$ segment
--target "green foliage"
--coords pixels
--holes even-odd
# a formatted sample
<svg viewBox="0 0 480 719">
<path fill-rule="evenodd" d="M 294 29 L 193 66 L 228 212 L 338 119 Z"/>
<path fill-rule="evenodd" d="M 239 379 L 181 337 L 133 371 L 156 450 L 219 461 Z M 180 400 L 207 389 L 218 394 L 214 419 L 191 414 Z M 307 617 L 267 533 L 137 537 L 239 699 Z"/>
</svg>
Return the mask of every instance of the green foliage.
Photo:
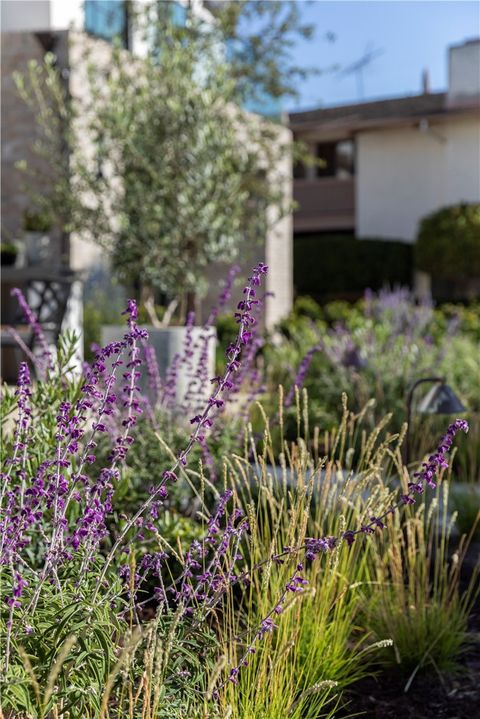
<svg viewBox="0 0 480 719">
<path fill-rule="evenodd" d="M 420 225 L 417 241 L 415 247 L 415 264 L 421 270 L 430 274 L 435 278 L 457 282 L 466 279 L 478 279 L 480 275 L 480 204 L 461 204 L 455 206 L 447 207 L 435 212 L 423 219 Z"/>
<path fill-rule="evenodd" d="M 118 322 L 118 313 L 112 305 L 111 298 L 108 298 L 106 293 L 97 291 L 92 298 L 85 302 L 83 306 L 83 324 L 84 356 L 86 361 L 91 362 L 95 356 L 91 349 L 92 344 L 101 345 L 102 337 L 102 325 L 115 324 Z"/>
<path fill-rule="evenodd" d="M 129 451 L 128 463 L 121 468 L 122 477 L 115 494 L 115 501 L 119 512 L 132 512 L 147 498 L 149 487 L 159 482 L 165 467 L 170 465 L 188 441 L 191 432 L 181 417 L 175 417 L 168 413 L 156 412 L 153 420 L 145 415 L 140 417 L 136 426 L 132 431 L 134 442 Z M 182 472 L 182 478 L 170 488 L 168 501 L 165 506 L 175 515 L 179 513 L 190 518 L 200 509 L 198 484 L 206 479 L 213 482 L 222 471 L 224 458 L 238 447 L 240 431 L 239 423 L 233 418 L 224 418 L 221 432 L 213 430 L 208 440 L 209 456 L 213 461 L 213 467 L 202 466 L 202 471 L 205 477 L 199 472 L 199 462 L 206 463 L 199 445 L 192 449 L 190 466 Z M 88 470 L 94 475 L 99 466 L 104 466 L 111 449 L 111 440 L 106 436 L 97 447 L 97 462 Z M 212 497 L 210 490 L 204 487 L 202 491 Z M 171 525 L 171 517 L 167 521 Z"/>
<path fill-rule="evenodd" d="M 342 708 L 342 691 L 365 674 L 390 669 L 397 661 L 412 681 L 417 670 L 455 669 L 465 641 L 468 615 L 476 594 L 476 572 L 463 596 L 458 582 L 466 548 L 462 542 L 451 560 L 448 545 L 453 522 L 447 514 L 448 499 L 444 481 L 436 498 L 400 509 L 389 519 L 386 530 L 359 534 L 351 547 L 344 541 L 300 570 L 309 583 L 305 591 L 286 594 L 273 632 L 256 641 L 259 624 L 277 604 L 300 560 L 306 537 L 341 536 L 346 529 L 358 529 L 393 505 L 410 472 L 402 463 L 403 432 L 396 432 L 396 417 L 388 416 L 375 423 L 372 403 L 350 410 L 343 396 L 340 419 L 332 418 L 330 428 L 313 423 L 306 391 L 296 398 L 293 439 L 288 438 L 282 406 L 271 406 L 271 420 L 259 405 L 261 440 L 250 425 L 240 441 L 236 421 L 224 421 L 211 446 L 219 478 L 208 477 L 198 464 L 198 449 L 171 490 L 164 514 L 152 530 L 145 527 L 132 536 L 127 551 L 116 554 L 101 583 L 106 560 L 101 550 L 86 567 L 76 552 L 52 574 L 52 583 L 41 579 L 42 566 L 35 562 L 36 546 L 44 541 L 40 531 L 28 548 L 32 568 L 20 607 L 14 607 L 11 641 L 7 640 L 10 613 L 6 602 L 0 604 L 0 639 L 9 652 L 8 672 L 0 678 L 4 715 L 28 719 L 124 719 L 223 719 L 334 718 Z M 120 577 L 127 563 L 131 578 L 140 572 L 140 559 L 146 551 L 174 550 L 160 581 L 171 582 L 192 538 L 202 537 L 215 499 L 227 486 L 233 490 L 233 505 L 244 509 L 250 528 L 235 548 L 251 581 L 230 584 L 217 603 L 188 620 L 181 605 L 159 612 L 149 582 L 139 583 L 137 607 Z M 409 315 L 401 297 L 389 304 L 386 296 L 381 306 L 366 301 L 349 317 L 344 305 L 336 304 L 323 314 L 308 301 L 286 347 L 291 350 L 296 340 L 315 335 L 316 322 L 325 328 L 343 317 L 352 335 L 384 355 L 393 348 L 397 363 L 407 329 L 416 363 L 423 334 L 437 321 L 421 307 Z M 135 438 L 116 490 L 110 528 L 113 538 L 121 532 L 125 513 L 132 513 L 185 443 L 189 431 L 180 415 L 156 416 L 157 427 L 143 418 L 135 428 Z M 59 402 L 78 398 L 81 380 L 69 371 L 76 338 L 61 338 L 57 366 L 33 387 L 33 440 L 27 472 L 33 475 L 45 458 L 55 456 Z M 12 390 L 6 388 L 2 398 L 4 438 L 1 449 L 7 457 L 12 447 L 12 416 L 17 406 Z M 237 665 L 252 641 L 257 643 L 235 686 L 228 681 L 230 667 Z M 279 563 L 271 558 L 287 546 L 298 549 Z M 109 448 L 97 447 L 99 464 Z M 3 584 L 9 597 L 13 588 Z"/>
<path fill-rule="evenodd" d="M 478 485 L 472 484 L 455 484 L 450 488 L 449 507 L 450 511 L 455 513 L 455 523 L 457 528 L 461 535 L 467 535 L 472 534 L 476 541 L 480 541 L 480 519 L 479 515 L 480 501 L 480 493 Z"/>
<path fill-rule="evenodd" d="M 406 243 L 376 239 L 357 239 L 349 235 L 320 235 L 297 235 L 294 244 L 294 283 L 298 295 L 309 295 L 315 299 L 323 301 L 336 298 L 354 300 L 359 298 L 367 288 L 374 290 L 380 289 L 385 285 L 410 285 L 412 278 L 412 247 Z"/>
<path fill-rule="evenodd" d="M 50 213 L 46 211 L 42 212 L 26 212 L 24 216 L 24 228 L 26 231 L 37 232 L 48 232 L 52 227 L 52 217 Z"/>
<path fill-rule="evenodd" d="M 84 593 L 80 593 L 75 585 L 79 567 L 70 564 L 62 582 L 62 591 L 48 583 L 44 583 L 35 612 L 30 613 L 24 624 L 23 631 L 14 632 L 8 673 L 4 678 L 2 690 L 2 709 L 15 712 L 26 711 L 28 717 L 41 719 L 51 716 L 52 708 L 61 706 L 65 716 L 97 717 L 105 684 L 116 661 L 117 648 L 127 629 L 126 623 L 119 621 L 107 603 L 90 604 Z M 6 631 L 7 611 L 3 604 L 0 627 L 3 647 Z M 94 572 L 99 567 L 92 567 L 92 573 L 86 594 L 93 591 L 95 582 Z M 32 600 L 36 587 L 31 587 L 24 597 L 27 603 Z"/>
<path fill-rule="evenodd" d="M 67 572 L 60 577 L 61 588 L 44 583 L 35 611 L 29 613 L 22 630 L 14 632 L 8 673 L 2 677 L 2 709 L 13 716 L 24 716 L 30 719 L 45 719 L 56 716 L 75 719 L 81 716 L 91 719 L 122 719 L 125 715 L 137 719 L 184 719 L 201 715 L 202 693 L 206 694 L 209 672 L 213 671 L 212 659 L 217 645 L 214 634 L 207 625 L 194 631 L 179 620 L 178 613 L 158 616 L 142 627 L 133 625 L 126 610 L 124 619 L 119 619 L 118 600 L 114 611 L 107 599 L 121 593 L 121 585 L 114 572 L 110 573 L 105 590 L 91 603 L 100 566 L 92 566 L 88 583 L 83 582 L 81 591 L 76 585 L 79 566 L 70 563 Z M 2 602 L 0 622 L 0 635 L 4 647 L 6 610 Z M 25 602 L 30 601 L 36 587 L 32 587 L 25 595 Z"/>
<path fill-rule="evenodd" d="M 440 309 L 435 312 L 439 323 L 443 322 L 447 323 L 451 321 L 458 324 L 458 332 L 470 338 L 475 341 L 480 343 L 480 303 L 471 303 L 466 305 L 451 304 L 447 303 L 441 305 Z"/>
<path fill-rule="evenodd" d="M 3 254 L 17 255 L 18 251 L 18 250 L 17 246 L 13 243 L 5 242 L 1 242 L 0 245 L 0 252 Z"/>
<path fill-rule="evenodd" d="M 35 115 L 38 131 L 35 141 L 30 148 L 26 147 L 26 154 L 29 150 L 35 154 L 35 161 L 20 160 L 15 167 L 23 173 L 24 181 L 24 191 L 30 199 L 32 208 L 24 217 L 25 229 L 35 231 L 47 231 L 53 228 L 62 231 L 69 232 L 82 227 L 83 207 L 82 198 L 78 188 L 74 189 L 71 183 L 71 171 L 74 166 L 74 150 L 78 141 L 73 130 L 74 122 L 76 118 L 75 109 L 69 98 L 66 85 L 57 73 L 55 56 L 47 52 L 43 63 L 39 63 L 35 60 L 30 60 L 25 75 L 14 71 L 13 76 L 19 95 Z"/>
<path fill-rule="evenodd" d="M 248 665 L 239 675 L 239 687 L 229 687 L 225 699 L 232 705 L 234 718 L 273 719 L 282 716 L 306 719 L 336 716 L 343 689 L 371 671 L 369 661 L 375 649 L 369 637 L 369 630 L 358 632 L 358 620 L 362 601 L 361 588 L 368 577 L 367 568 L 368 542 L 360 541 L 348 549 L 343 545 L 331 555 L 321 556 L 304 570 L 309 584 L 305 591 L 287 599 L 283 611 L 273 618 L 278 629 L 257 643 L 255 654 L 249 656 Z M 309 446 L 301 439 L 284 445 L 284 452 L 277 457 L 268 427 L 262 451 L 255 454 L 249 464 L 237 456 L 229 463 L 241 504 L 249 508 L 248 515 L 252 529 L 249 544 L 250 563 L 262 561 L 267 547 L 270 555 L 286 546 L 301 546 L 306 536 L 336 536 L 348 527 L 361 523 L 363 518 L 391 502 L 391 493 L 371 469 L 375 466 L 384 478 L 392 472 L 392 457 L 397 453 L 398 437 L 390 437 L 383 423 L 358 446 L 364 425 L 364 417 L 354 417 L 345 406 L 342 420 L 325 442 L 325 456 L 320 457 L 318 443 Z M 263 572 L 253 572 L 251 585 L 245 592 L 244 616 L 231 610 L 227 617 L 225 646 L 233 664 L 237 663 L 260 621 L 275 605 L 299 558 L 294 555 L 281 564 L 267 563 Z M 308 427 L 300 420 L 300 435 L 308 435 Z M 354 453 L 359 471 L 351 474 Z M 300 416 L 307 417 L 300 406 Z M 232 642 L 232 635 L 241 641 Z"/>
<path fill-rule="evenodd" d="M 67 401 L 73 403 L 80 397 L 80 390 L 83 380 L 78 374 L 75 364 L 75 356 L 78 339 L 74 332 L 68 332 L 61 335 L 58 340 L 56 361 L 44 380 L 33 384 L 31 401 L 32 415 L 32 423 L 31 428 L 33 449 L 29 454 L 29 471 L 34 474 L 40 463 L 44 460 L 46 455 L 55 456 L 57 443 L 55 437 L 58 430 L 56 419 L 61 402 Z M 12 450 L 13 439 L 12 430 L 13 424 L 12 419 L 15 415 L 16 409 L 16 401 L 15 388 L 2 384 L 2 405 L 1 420 L 2 424 L 1 453 L 3 458 L 8 457 Z"/>
<path fill-rule="evenodd" d="M 216 360 L 216 374 L 219 374 L 224 371 L 226 360 L 226 350 L 230 343 L 234 341 L 238 331 L 238 326 L 234 318 L 228 314 L 222 314 L 217 317 L 216 324 L 217 337 Z"/>
<path fill-rule="evenodd" d="M 316 321 L 322 319 L 322 309 L 315 300 L 308 296 L 300 296 L 295 300 L 294 309 L 294 313 L 300 316 L 304 316 Z"/>
<path fill-rule="evenodd" d="M 312 39 L 314 32 L 314 26 L 303 22 L 301 10 L 296 2 L 289 0 L 234 0 L 230 2 L 215 1 L 208 4 L 215 17 L 215 31 L 220 35 L 221 41 L 229 48 L 228 61 L 235 81 L 239 99 L 250 104 L 260 104 L 268 98 L 298 97 L 299 81 L 318 70 L 294 64 L 291 50 L 298 39 Z"/>
<path fill-rule="evenodd" d="M 239 139 L 234 112 L 230 106 L 233 89 L 221 68 L 212 58 L 204 57 L 201 85 L 194 77 L 199 60 L 195 47 L 185 47 L 173 38 L 170 45 L 165 37 L 165 53 L 160 49 L 161 70 L 154 59 L 141 60 L 133 76 L 120 53 L 114 55 L 114 70 L 109 76 L 107 101 L 95 67 L 91 76 L 96 103 L 95 135 L 102 138 L 96 147 L 99 166 L 113 165 L 113 175 L 121 177 L 124 190 L 112 199 L 112 210 L 119 222 L 113 225 L 108 215 L 101 215 L 102 199 L 110 192 L 111 184 L 107 173 L 93 184 L 99 216 L 91 228 L 94 238 L 110 251 L 113 267 L 121 279 L 129 284 L 139 280 L 142 285 L 164 293 L 170 298 L 178 296 L 180 286 L 188 293 L 203 294 L 206 290 L 204 277 L 206 267 L 213 262 L 234 260 L 240 242 L 262 236 L 261 224 L 262 212 L 252 212 L 253 206 L 273 200 L 270 187 L 260 179 L 265 172 L 259 157 L 265 144 L 265 134 L 258 125 L 245 126 L 246 140 L 242 146 Z M 123 148 L 121 154 L 115 153 L 117 147 Z"/>
</svg>

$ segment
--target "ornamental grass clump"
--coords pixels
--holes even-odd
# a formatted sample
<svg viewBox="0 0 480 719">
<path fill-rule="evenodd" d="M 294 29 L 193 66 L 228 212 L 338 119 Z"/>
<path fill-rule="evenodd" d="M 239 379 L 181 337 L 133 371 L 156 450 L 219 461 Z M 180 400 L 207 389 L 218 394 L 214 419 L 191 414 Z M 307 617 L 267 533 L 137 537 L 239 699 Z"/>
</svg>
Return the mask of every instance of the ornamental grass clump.
<svg viewBox="0 0 480 719">
<path fill-rule="evenodd" d="M 460 661 L 469 644 L 468 620 L 480 589 L 478 580 L 480 566 L 478 562 L 461 589 L 461 574 L 466 553 L 474 530 L 480 519 L 480 510 L 476 507 L 476 516 L 470 535 L 465 534 L 460 537 L 457 546 L 453 545 L 451 535 L 456 523 L 456 514 L 448 513 L 450 482 L 445 480 L 436 490 L 432 498 L 424 496 L 413 512 L 406 509 L 404 516 L 394 515 L 388 518 L 385 532 L 373 546 L 368 560 L 371 583 L 366 585 L 364 613 L 364 621 L 375 638 L 382 637 L 387 633 L 393 640 L 394 651 L 379 657 L 382 667 L 394 668 L 404 679 L 407 692 L 419 671 L 454 672 L 461 669 Z"/>
<path fill-rule="evenodd" d="M 341 699 L 342 690 L 369 671 L 366 656 L 373 648 L 368 636 L 352 637 L 360 607 L 360 588 L 366 579 L 366 546 L 359 541 L 346 551 L 334 541 L 351 524 L 361 523 L 372 511 L 371 506 L 388 506 L 392 492 L 380 480 L 382 470 L 391 471 L 391 457 L 386 453 L 390 439 L 383 435 L 378 443 L 372 438 L 373 455 L 358 474 L 351 469 L 352 451 L 362 419 L 351 415 L 345 406 L 344 416 L 336 436 L 331 436 L 328 456 L 319 459 L 301 436 L 295 443 L 286 443 L 280 457 L 276 456 L 267 426 L 262 451 L 255 453 L 253 466 L 247 457 L 234 457 L 231 462 L 232 481 L 247 510 L 251 528 L 248 554 L 252 569 L 240 612 L 233 603 L 229 608 L 225 649 L 230 658 L 230 688 L 225 687 L 225 707 L 232 706 L 232 716 L 271 717 L 286 716 L 303 717 L 333 716 Z M 265 559 L 265 548 L 270 548 L 270 556 Z"/>
<path fill-rule="evenodd" d="M 356 470 L 351 467 L 359 436 L 359 418 L 349 414 L 345 406 L 344 417 L 338 432 L 327 443 L 331 448 L 329 455 L 316 465 L 304 446 L 292 447 L 293 455 L 283 459 L 283 469 L 267 466 L 268 459 L 273 459 L 271 437 L 266 442 L 267 449 L 263 457 L 256 458 L 263 470 L 269 492 L 260 520 L 255 520 L 255 527 L 268 528 L 268 534 L 258 546 L 282 547 L 254 566 L 268 574 L 270 582 L 256 584 L 250 603 L 261 607 L 259 618 L 244 631 L 245 640 L 236 651 L 229 677 L 230 683 L 240 686 L 241 711 L 253 716 L 278 716 L 288 710 L 297 716 L 314 716 L 327 705 L 334 716 L 336 704 L 334 687 L 344 687 L 363 674 L 368 666 L 368 637 L 373 634 L 368 624 L 363 632 L 355 633 L 354 628 L 360 626 L 361 588 L 370 583 L 368 559 L 371 548 L 361 537 L 384 531 L 389 517 L 396 516 L 404 505 L 413 506 L 422 481 L 432 486 L 439 469 L 444 465 L 450 439 L 459 431 L 469 429 L 465 422 L 457 419 L 415 480 L 400 497 L 388 485 L 388 478 L 406 474 L 401 462 L 400 447 L 403 437 L 397 435 L 382 437 L 386 422 L 380 423 L 370 435 L 361 437 L 360 457 Z M 386 633 L 372 638 L 372 648 L 392 644 L 392 638 Z M 288 644 L 289 664 L 298 666 L 293 675 L 285 672 L 281 660 Z M 302 604 L 301 614 L 289 621 L 290 612 L 297 601 Z M 290 498 L 300 491 L 302 501 L 292 509 Z M 264 672 L 263 694 L 259 694 L 258 676 Z M 290 626 L 291 635 L 281 636 L 284 626 Z M 305 661 L 305 656 L 316 656 L 315 664 Z M 258 494 L 257 507 L 262 506 L 262 494 Z M 315 496 L 323 498 L 315 509 Z M 283 613 L 287 613 L 286 624 L 282 624 Z M 318 632 L 311 629 L 316 621 Z M 278 674 L 273 670 L 278 660 Z"/>
</svg>

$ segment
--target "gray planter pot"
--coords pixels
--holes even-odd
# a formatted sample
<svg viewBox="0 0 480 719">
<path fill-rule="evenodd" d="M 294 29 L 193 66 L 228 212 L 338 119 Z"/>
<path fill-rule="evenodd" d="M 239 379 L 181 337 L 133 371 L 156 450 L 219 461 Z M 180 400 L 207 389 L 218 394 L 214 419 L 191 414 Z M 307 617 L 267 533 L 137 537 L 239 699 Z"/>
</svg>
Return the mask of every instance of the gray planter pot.
<svg viewBox="0 0 480 719">
<path fill-rule="evenodd" d="M 39 266 L 58 267 L 61 263 L 60 245 L 58 238 L 54 238 L 49 232 L 26 231 L 24 236 L 25 252 L 25 264 L 28 266 Z"/>
<path fill-rule="evenodd" d="M 186 327 L 175 326 L 164 328 L 155 328 L 151 326 L 145 326 L 149 334 L 149 344 L 154 349 L 161 378 L 164 379 L 167 371 L 177 355 L 183 358 L 187 331 Z M 194 372 L 205 346 L 205 329 L 196 326 L 190 329 L 192 340 L 192 356 L 189 361 L 179 365 L 177 371 L 176 392 L 175 396 L 177 406 L 181 405 L 191 381 L 192 371 Z M 216 330 L 211 327 L 208 331 L 208 341 L 206 355 L 206 370 L 209 379 L 215 375 Z M 102 329 L 102 345 L 122 339 L 125 333 L 125 326 L 105 325 Z M 143 365 L 140 385 L 142 389 L 151 399 L 146 370 Z M 206 400 L 210 393 L 212 388 L 209 382 L 204 392 Z"/>
</svg>

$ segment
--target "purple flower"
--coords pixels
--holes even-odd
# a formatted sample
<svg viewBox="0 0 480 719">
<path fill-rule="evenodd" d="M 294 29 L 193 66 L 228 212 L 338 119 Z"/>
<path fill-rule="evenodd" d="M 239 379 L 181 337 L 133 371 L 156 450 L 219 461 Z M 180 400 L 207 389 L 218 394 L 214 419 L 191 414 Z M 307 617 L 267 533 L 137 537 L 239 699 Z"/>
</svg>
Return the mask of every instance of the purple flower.
<svg viewBox="0 0 480 719">
<path fill-rule="evenodd" d="M 351 530 L 348 530 L 344 532 L 342 536 L 345 541 L 346 541 L 348 546 L 350 546 L 354 543 L 355 539 L 355 532 Z"/>
<path fill-rule="evenodd" d="M 323 349 L 321 344 L 317 344 L 308 351 L 302 360 L 298 369 L 294 382 L 285 399 L 285 407 L 289 407 L 292 403 L 295 396 L 295 387 L 301 389 L 303 385 L 309 368 L 315 354 Z"/>
<path fill-rule="evenodd" d="M 46 371 L 52 367 L 52 356 L 44 333 L 37 316 L 30 307 L 25 297 L 19 288 L 13 288 L 10 294 L 16 298 L 22 311 L 26 321 L 33 333 L 35 339 L 38 343 L 41 350 L 40 356 L 37 361 L 37 366 L 42 377 Z"/>
<path fill-rule="evenodd" d="M 273 631 L 273 629 L 277 627 L 274 623 L 272 618 L 268 617 L 262 621 L 259 629 L 257 633 L 257 638 L 262 639 L 264 635 Z"/>
</svg>

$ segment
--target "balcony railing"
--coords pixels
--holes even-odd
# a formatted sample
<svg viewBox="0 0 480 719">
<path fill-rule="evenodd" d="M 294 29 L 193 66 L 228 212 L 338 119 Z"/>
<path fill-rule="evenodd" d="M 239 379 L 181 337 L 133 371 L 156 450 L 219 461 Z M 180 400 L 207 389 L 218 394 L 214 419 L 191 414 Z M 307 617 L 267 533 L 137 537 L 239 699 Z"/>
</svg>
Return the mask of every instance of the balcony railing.
<svg viewBox="0 0 480 719">
<path fill-rule="evenodd" d="M 305 179 L 294 179 L 294 199 L 299 204 L 294 214 L 294 229 L 301 232 L 312 231 L 345 230 L 355 230 L 355 182 L 353 178 L 340 179 L 332 177 Z"/>
</svg>

